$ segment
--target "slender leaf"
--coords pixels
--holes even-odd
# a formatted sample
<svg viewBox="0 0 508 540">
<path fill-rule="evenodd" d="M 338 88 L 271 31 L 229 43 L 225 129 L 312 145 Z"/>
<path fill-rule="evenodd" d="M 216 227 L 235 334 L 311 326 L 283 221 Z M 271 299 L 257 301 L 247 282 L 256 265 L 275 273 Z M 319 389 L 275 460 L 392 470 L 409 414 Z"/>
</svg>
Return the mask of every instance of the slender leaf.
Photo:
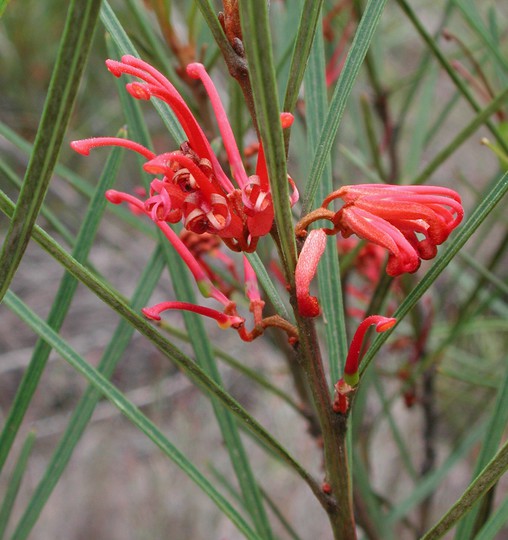
<svg viewBox="0 0 508 540">
<path fill-rule="evenodd" d="M 75 448 L 92 416 L 95 407 L 102 395 L 94 386 L 90 385 L 82 396 L 69 420 L 68 425 L 59 442 L 50 461 L 29 502 L 25 511 L 20 519 L 14 535 L 20 540 L 26 538 L 30 533 L 45 505 L 71 458 Z M 103 354 L 97 368 L 98 372 L 106 378 L 110 378 L 129 343 L 134 332 L 134 328 L 123 319 L 113 334 L 110 341 Z M 164 267 L 164 261 L 161 250 L 157 248 L 146 266 L 132 299 L 132 305 L 134 309 L 139 309 L 146 304 L 152 291 L 156 285 Z"/>
<path fill-rule="evenodd" d="M 315 36 L 322 36 L 321 32 L 316 30 L 319 24 L 323 0 L 305 0 L 302 10 L 296 38 L 294 45 L 289 72 L 289 77 L 286 88 L 283 110 L 290 112 L 294 110 L 307 64 L 313 41 Z"/>
<path fill-rule="evenodd" d="M 40 214 L 44 217 L 54 230 L 58 232 L 68 244 L 70 246 L 74 246 L 75 240 L 72 234 L 69 230 L 52 211 L 48 209 L 43 205 Z M 11 184 L 19 189 L 22 185 L 22 181 L 18 177 L 16 173 L 0 158 L 0 171 Z"/>
<path fill-rule="evenodd" d="M 39 340 L 35 346 L 29 366 L 25 373 L 17 391 L 8 416 L 0 436 L 0 471 L 4 464 L 28 407 L 35 392 L 47 362 L 51 349 L 44 340 Z M 112 184 L 117 174 L 122 153 L 121 148 L 116 148 L 112 151 L 91 201 L 76 240 L 72 256 L 78 261 L 84 263 L 92 246 L 106 203 L 104 193 Z M 61 328 L 79 282 L 69 274 L 65 274 L 61 281 L 48 317 L 48 324 L 57 331 Z"/>
<path fill-rule="evenodd" d="M 414 184 L 420 184 L 426 181 L 437 168 L 449 158 L 465 141 L 469 139 L 471 135 L 475 133 L 481 125 L 485 123 L 508 99 L 508 86 L 499 94 L 492 101 L 489 105 L 480 111 L 454 138 L 451 142 L 440 151 L 424 169 L 417 176 L 412 182 Z"/>
<path fill-rule="evenodd" d="M 499 66 L 503 69 L 505 76 L 505 81 L 508 74 L 508 61 L 505 55 L 503 54 L 495 40 L 492 36 L 492 32 L 486 26 L 483 22 L 481 17 L 474 3 L 462 0 L 453 0 L 454 3 L 462 13 L 464 17 L 470 26 L 477 34 L 486 45 L 490 54 L 496 59 Z"/>
<path fill-rule="evenodd" d="M 499 388 L 495 405 L 491 415 L 488 429 L 483 442 L 481 450 L 476 462 L 473 474 L 473 478 L 477 476 L 495 454 L 501 441 L 504 432 L 508 423 L 508 368 L 505 373 L 503 381 Z M 474 531 L 476 518 L 480 509 L 477 504 L 458 526 L 455 538 L 458 540 L 467 540 L 472 537 Z M 507 357 L 502 365 L 506 365 Z"/>
<path fill-rule="evenodd" d="M 340 377 L 348 351 L 345 317 L 337 243 L 335 237 L 329 237 L 327 247 L 318 267 L 319 300 L 322 307 L 330 369 L 330 381 L 333 386 Z M 326 95 L 325 65 L 323 35 L 318 31 L 310 55 L 308 68 L 305 77 L 306 117 L 308 132 L 308 146 L 311 153 L 315 152 L 320 129 L 325 120 L 327 106 Z M 331 160 L 329 156 L 324 169 L 322 180 L 317 191 L 318 205 L 333 189 Z"/>
<path fill-rule="evenodd" d="M 70 5 L 58 55 L 36 138 L 34 148 L 12 220 L 0 254 L 0 301 L 8 288 L 20 262 L 30 238 L 30 234 L 46 193 L 62 142 L 92 40 L 101 0 L 77 1 L 73 0 Z"/>
<path fill-rule="evenodd" d="M 317 145 L 317 151 L 313 159 L 310 174 L 305 189 L 302 207 L 302 215 L 307 214 L 312 207 L 317 189 L 338 130 L 350 94 L 382 14 L 386 0 L 369 0 L 357 29 L 355 36 L 339 78 L 335 87 L 328 111 Z"/>
<path fill-rule="evenodd" d="M 289 184 L 287 178 L 285 149 L 279 117 L 280 113 L 269 23 L 266 3 L 255 0 L 239 0 L 245 50 L 249 68 L 249 77 L 252 88 L 256 113 L 256 119 L 265 154 L 270 183 L 276 223 L 288 278 L 292 278 L 296 264 L 296 248 L 293 223 L 289 197 Z"/>
<path fill-rule="evenodd" d="M 212 398 L 212 406 L 216 417 L 235 472 L 241 489 L 245 507 L 252 517 L 256 529 L 261 538 L 272 539 L 273 535 L 263 504 L 260 491 L 254 475 L 234 418 L 231 412 L 216 400 Z M 216 363 L 215 358 L 202 321 L 197 315 L 183 312 L 185 323 L 188 334 L 200 337 L 191 341 L 198 365 L 202 368 L 215 383 L 222 386 L 222 379 Z M 188 302 L 196 303 L 194 288 L 189 279 L 188 271 L 182 260 L 172 250 L 167 253 L 166 261 L 170 271 L 177 299 Z"/>
<path fill-rule="evenodd" d="M 8 290 L 3 301 L 16 315 L 28 325 L 66 360 L 70 365 L 90 382 L 140 430 L 146 435 L 211 498 L 220 509 L 247 538 L 254 539 L 260 538 L 231 505 L 198 470 L 163 434 L 155 424 L 151 421 L 102 375 L 82 358 L 59 336 L 19 299 L 15 294 Z M 18 540 L 16 534 L 11 540 Z"/>
<path fill-rule="evenodd" d="M 492 514 L 488 520 L 475 537 L 475 540 L 493 540 L 501 538 L 497 535 L 502 528 L 508 521 L 508 496 Z"/>
<path fill-rule="evenodd" d="M 443 537 L 457 522 L 461 517 L 465 515 L 480 498 L 498 481 L 508 468 L 508 442 L 507 442 L 470 485 L 459 500 L 449 509 L 439 522 L 422 537 L 421 540 L 437 540 Z"/>
<path fill-rule="evenodd" d="M 425 144 L 425 137 L 430 119 L 429 112 L 435 99 L 436 87 L 439 71 L 434 66 L 428 75 L 428 79 L 425 82 L 421 91 L 421 94 L 418 100 L 419 106 L 416 114 L 417 116 L 415 121 L 418 129 L 413 130 L 411 141 L 406 158 L 405 169 L 405 176 L 411 178 L 415 173 L 421 160 Z"/>
<path fill-rule="evenodd" d="M 76 261 L 67 253 L 46 233 L 36 225 L 33 230 L 33 237 L 36 242 L 82 283 L 104 302 L 133 326 L 137 330 L 151 341 L 156 347 L 179 367 L 186 374 L 188 378 L 207 394 L 215 397 L 231 410 L 247 429 L 268 446 L 286 463 L 305 480 L 314 493 L 321 495 L 320 487 L 309 474 L 280 443 L 279 443 L 232 397 L 206 375 L 195 363 L 169 342 L 141 316 L 126 304 L 124 300 L 105 283 Z M 11 200 L 0 190 L 0 208 L 9 218 L 12 214 L 15 207 Z"/>
<path fill-rule="evenodd" d="M 420 479 L 419 483 L 407 497 L 398 505 L 392 509 L 388 516 L 388 520 L 393 523 L 405 516 L 418 504 L 424 500 L 437 489 L 452 468 L 471 451 L 472 447 L 484 436 L 486 429 L 486 425 L 480 424 L 480 425 L 470 429 L 465 436 L 455 447 L 452 452 L 439 467 Z"/>
<path fill-rule="evenodd" d="M 445 57 L 430 34 L 428 33 L 412 8 L 406 0 L 396 0 L 401 9 L 406 15 L 427 45 L 429 49 L 442 67 L 446 72 L 462 95 L 469 103 L 475 112 L 479 112 L 481 108 L 474 98 L 469 90 Z M 494 136 L 497 142 L 505 152 L 508 152 L 508 144 L 504 139 L 497 126 L 491 120 L 486 120 L 485 124 Z"/>
<path fill-rule="evenodd" d="M 28 461 L 36 436 L 34 432 L 30 432 L 25 440 L 9 482 L 0 510 L 0 538 L 4 538 L 5 531 L 20 487 L 23 477 L 27 467 Z"/>
</svg>

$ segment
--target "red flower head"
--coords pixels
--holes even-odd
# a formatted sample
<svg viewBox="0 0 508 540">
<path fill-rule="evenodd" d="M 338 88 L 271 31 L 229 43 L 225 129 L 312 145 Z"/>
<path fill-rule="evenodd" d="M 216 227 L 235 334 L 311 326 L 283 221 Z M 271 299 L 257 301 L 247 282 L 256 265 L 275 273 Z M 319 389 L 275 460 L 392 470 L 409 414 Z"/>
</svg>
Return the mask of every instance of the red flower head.
<svg viewBox="0 0 508 540">
<path fill-rule="evenodd" d="M 346 238 L 353 234 L 389 250 L 387 273 L 393 277 L 406 272 L 415 272 L 419 267 L 421 259 L 431 259 L 436 255 L 438 246 L 446 240 L 453 229 L 457 228 L 463 217 L 463 210 L 460 197 L 456 192 L 448 188 L 432 186 L 408 186 L 373 184 L 364 184 L 356 186 L 345 186 L 329 195 L 322 204 L 325 209 L 331 201 L 339 197 L 346 203 L 333 217 L 333 222 Z"/>
<path fill-rule="evenodd" d="M 247 176 L 233 133 L 218 93 L 203 65 L 198 63 L 189 64 L 186 71 L 190 77 L 201 80 L 210 98 L 229 163 L 234 183 L 227 176 L 198 122 L 176 89 L 159 71 L 140 59 L 127 55 L 121 61 L 107 60 L 105 65 L 116 76 L 127 74 L 142 80 L 126 84 L 126 88 L 134 98 L 147 100 L 154 97 L 167 103 L 179 121 L 188 139 L 178 150 L 157 155 L 136 142 L 111 137 L 87 139 L 70 143 L 75 150 L 86 155 L 92 147 L 111 145 L 123 146 L 138 152 L 148 160 L 143 167 L 148 173 L 162 176 L 152 181 L 149 195 L 144 204 L 148 215 L 155 222 L 175 223 L 182 220 L 186 229 L 198 234 L 209 233 L 219 235 L 230 248 L 236 251 L 254 252 L 259 237 L 267 234 L 272 227 L 274 214 L 269 182 L 263 150 L 261 145 L 255 175 Z M 292 115 L 283 112 L 280 119 L 284 128 L 292 124 Z M 288 178 L 294 190 L 290 201 L 293 205 L 299 197 L 292 181 Z"/>
</svg>

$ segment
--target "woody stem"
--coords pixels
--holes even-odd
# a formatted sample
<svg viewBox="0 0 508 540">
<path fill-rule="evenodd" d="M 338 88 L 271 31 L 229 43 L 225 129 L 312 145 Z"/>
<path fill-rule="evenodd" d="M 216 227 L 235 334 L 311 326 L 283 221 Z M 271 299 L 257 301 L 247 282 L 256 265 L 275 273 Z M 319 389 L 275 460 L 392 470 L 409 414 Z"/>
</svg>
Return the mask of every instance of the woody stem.
<svg viewBox="0 0 508 540">
<path fill-rule="evenodd" d="M 331 496 L 328 505 L 324 507 L 328 514 L 335 540 L 356 540 L 356 535 L 353 508 L 352 490 L 346 445 L 347 417 L 333 412 L 328 386 L 323 367 L 320 350 L 314 323 L 311 319 L 301 317 L 295 308 L 295 314 L 300 337 L 300 343 L 298 359 L 304 370 L 308 381 L 312 399 L 319 421 L 322 433 L 326 481 L 331 486 Z M 296 309 L 296 300 L 292 294 L 294 303 Z"/>
</svg>

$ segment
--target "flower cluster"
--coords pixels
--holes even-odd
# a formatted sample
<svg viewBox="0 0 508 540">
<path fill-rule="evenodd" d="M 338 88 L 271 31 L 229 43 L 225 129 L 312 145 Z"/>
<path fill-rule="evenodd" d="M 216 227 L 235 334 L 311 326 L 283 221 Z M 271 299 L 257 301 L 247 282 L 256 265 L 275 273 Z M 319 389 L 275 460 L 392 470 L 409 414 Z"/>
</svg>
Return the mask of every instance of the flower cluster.
<svg viewBox="0 0 508 540">
<path fill-rule="evenodd" d="M 158 176 L 151 181 L 149 193 L 139 188 L 136 196 L 116 190 L 106 191 L 106 198 L 113 204 L 126 203 L 134 214 L 148 216 L 168 239 L 191 272 L 203 296 L 212 298 L 222 304 L 223 311 L 184 302 L 170 301 L 142 309 L 145 316 L 158 321 L 162 312 L 171 309 L 191 311 L 215 319 L 221 328 L 235 328 L 243 340 L 250 341 L 263 333 L 267 326 L 276 326 L 285 331 L 292 343 L 297 340 L 296 328 L 278 316 L 262 318 L 263 303 L 259 293 L 256 275 L 245 255 L 243 261 L 245 290 L 254 318 L 254 327 L 249 333 L 244 327 L 245 318 L 238 316 L 235 302 L 230 298 L 235 288 L 208 264 L 207 256 L 214 257 L 225 265 L 233 281 L 238 280 L 234 261 L 220 250 L 223 243 L 235 252 L 253 252 L 260 237 L 269 233 L 273 225 L 274 213 L 267 169 L 261 141 L 257 146 L 258 157 L 255 174 L 248 176 L 218 92 L 202 64 L 194 63 L 187 65 L 187 74 L 192 78 L 201 80 L 209 97 L 223 142 L 233 181 L 226 174 L 198 122 L 177 90 L 162 74 L 149 64 L 128 54 L 120 61 L 106 60 L 107 67 L 116 77 L 126 74 L 140 79 L 125 86 L 133 98 L 147 100 L 153 97 L 162 100 L 171 108 L 187 137 L 178 150 L 157 155 L 137 142 L 115 137 L 102 137 L 73 141 L 70 147 L 86 156 L 92 148 L 104 146 L 122 146 L 141 154 L 146 160 L 143 167 L 146 172 Z M 283 129 L 292 125 L 293 115 L 283 112 L 280 117 Z M 289 202 L 293 206 L 298 199 L 298 191 L 289 175 L 288 180 L 293 189 Z M 169 225 L 182 221 L 184 228 L 179 236 Z"/>
<path fill-rule="evenodd" d="M 263 149 L 260 143 L 255 175 L 247 176 L 238 147 L 217 90 L 202 64 L 194 63 L 188 65 L 187 73 L 190 77 L 201 80 L 207 92 L 216 117 L 234 182 L 226 174 L 198 122 L 177 90 L 162 74 L 149 64 L 128 54 L 121 61 L 107 60 L 106 65 L 116 77 L 126 73 L 141 80 L 126 84 L 127 91 L 135 98 L 146 100 L 154 97 L 167 103 L 176 116 L 188 139 L 177 150 L 156 155 L 152 151 L 133 141 L 111 137 L 103 137 L 74 141 L 71 145 L 73 149 L 85 155 L 94 147 L 112 145 L 123 146 L 139 153 L 147 159 L 143 169 L 148 173 L 162 176 L 151 181 L 149 195 L 143 203 L 145 211 L 154 222 L 176 223 L 182 221 L 186 229 L 198 234 L 209 233 L 218 235 L 233 251 L 251 252 L 255 250 L 259 237 L 266 235 L 272 227 L 274 214 L 267 169 Z M 283 113 L 280 120 L 284 128 L 291 125 L 293 118 L 290 113 Z M 292 180 L 287 177 L 293 189 L 290 202 L 292 206 L 297 200 L 298 194 Z"/>
<path fill-rule="evenodd" d="M 398 276 L 404 273 L 414 273 L 419 267 L 422 259 L 426 260 L 435 257 L 437 253 L 437 246 L 443 243 L 463 219 L 463 211 L 460 196 L 451 189 L 435 186 L 407 186 L 379 184 L 346 185 L 326 197 L 321 207 L 311 212 L 297 224 L 296 231 L 298 236 L 307 236 L 306 230 L 313 222 L 323 219 L 332 222 L 333 228 L 321 229 L 319 234 L 313 231 L 308 235 L 298 261 L 296 273 L 296 283 L 298 302 L 306 316 L 315 316 L 319 314 L 319 307 L 316 299 L 310 296 L 309 286 L 324 248 L 323 243 L 324 234 L 335 234 L 340 232 L 345 239 L 355 234 L 360 238 L 386 249 L 389 254 L 386 270 L 390 276 Z M 328 209 L 329 204 L 336 199 L 342 199 L 344 205 L 336 212 Z"/>
<path fill-rule="evenodd" d="M 340 198 L 346 203 L 334 216 L 333 221 L 345 238 L 353 234 L 386 248 L 390 254 L 387 267 L 387 273 L 392 276 L 414 272 L 419 268 L 421 259 L 427 260 L 437 256 L 437 246 L 443 243 L 463 219 L 463 211 L 460 196 L 451 189 L 435 186 L 410 186 L 365 184 L 357 186 L 345 186 L 328 196 L 321 205 L 326 208 L 333 199 Z"/>
</svg>

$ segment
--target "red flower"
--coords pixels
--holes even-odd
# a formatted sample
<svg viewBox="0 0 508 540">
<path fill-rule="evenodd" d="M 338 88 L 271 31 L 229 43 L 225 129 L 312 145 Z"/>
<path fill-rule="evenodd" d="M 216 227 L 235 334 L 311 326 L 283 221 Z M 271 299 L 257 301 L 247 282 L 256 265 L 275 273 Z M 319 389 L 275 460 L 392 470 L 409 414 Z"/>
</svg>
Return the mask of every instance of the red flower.
<svg viewBox="0 0 508 540">
<path fill-rule="evenodd" d="M 393 327 L 397 321 L 395 318 L 390 318 L 378 315 L 371 315 L 364 320 L 359 326 L 354 335 L 347 356 L 344 371 L 344 381 L 353 387 L 358 384 L 358 373 L 360 358 L 361 347 L 366 333 L 369 327 L 374 324 L 376 325 L 376 332 L 381 333 L 386 331 Z"/>
<path fill-rule="evenodd" d="M 378 315 L 373 315 L 368 317 L 361 323 L 356 331 L 349 348 L 344 370 L 344 376 L 335 385 L 335 398 L 332 406 L 335 413 L 347 414 L 350 404 L 350 399 L 356 388 L 359 382 L 359 367 L 361 347 L 366 333 L 370 325 L 375 324 L 377 333 L 385 332 L 394 326 L 397 321 L 395 318 L 389 318 Z"/>
<path fill-rule="evenodd" d="M 437 254 L 437 247 L 447 239 L 452 230 L 458 226 L 464 216 L 460 197 L 456 192 L 448 188 L 432 186 L 408 186 L 373 184 L 364 184 L 355 186 L 345 186 L 329 195 L 322 204 L 325 209 L 331 201 L 337 198 L 342 198 L 345 204 L 333 217 L 332 221 L 346 238 L 353 234 L 389 250 L 387 273 L 393 277 L 406 272 L 415 272 L 419 267 L 421 259 L 431 259 Z"/>
<path fill-rule="evenodd" d="M 172 301 L 167 302 L 163 302 L 151 307 L 142 309 L 143 314 L 150 319 L 158 321 L 161 319 L 160 314 L 163 311 L 174 309 L 191 311 L 192 312 L 212 318 L 216 321 L 220 328 L 224 329 L 232 327 L 235 328 L 239 328 L 244 324 L 244 319 L 236 315 L 229 315 L 207 307 L 192 304 L 184 302 Z"/>
<path fill-rule="evenodd" d="M 92 147 L 111 145 L 123 146 L 138 152 L 147 159 L 144 168 L 148 173 L 163 176 L 152 181 L 149 195 L 144 204 L 148 214 L 154 222 L 175 223 L 183 219 L 184 228 L 197 234 L 209 233 L 219 235 L 233 251 L 251 252 L 255 250 L 258 238 L 268 233 L 272 227 L 274 214 L 269 182 L 263 149 L 260 145 L 255 176 L 247 176 L 233 133 L 218 93 L 203 65 L 198 63 L 189 64 L 186 71 L 190 77 L 201 80 L 210 98 L 229 163 L 234 184 L 222 168 L 198 122 L 181 96 L 174 87 L 159 71 L 140 59 L 127 55 L 121 61 L 107 60 L 106 65 L 115 76 L 126 74 L 136 77 L 143 82 L 127 83 L 126 88 L 134 98 L 147 100 L 154 97 L 167 103 L 179 121 L 188 139 L 177 150 L 157 155 L 135 142 L 112 137 L 97 138 L 75 141 L 70 145 L 77 151 L 86 155 Z M 291 126 L 293 116 L 283 112 L 281 119 L 283 127 Z M 290 204 L 296 203 L 298 196 L 292 180 L 287 177 L 293 188 Z"/>
<path fill-rule="evenodd" d="M 295 281 L 298 310 L 301 315 L 307 317 L 317 317 L 320 313 L 320 307 L 317 298 L 310 295 L 310 284 L 315 275 L 319 261 L 324 252 L 326 245 L 326 233 L 321 229 L 315 229 L 310 232 L 304 244 L 298 259 L 295 272 Z"/>
</svg>

